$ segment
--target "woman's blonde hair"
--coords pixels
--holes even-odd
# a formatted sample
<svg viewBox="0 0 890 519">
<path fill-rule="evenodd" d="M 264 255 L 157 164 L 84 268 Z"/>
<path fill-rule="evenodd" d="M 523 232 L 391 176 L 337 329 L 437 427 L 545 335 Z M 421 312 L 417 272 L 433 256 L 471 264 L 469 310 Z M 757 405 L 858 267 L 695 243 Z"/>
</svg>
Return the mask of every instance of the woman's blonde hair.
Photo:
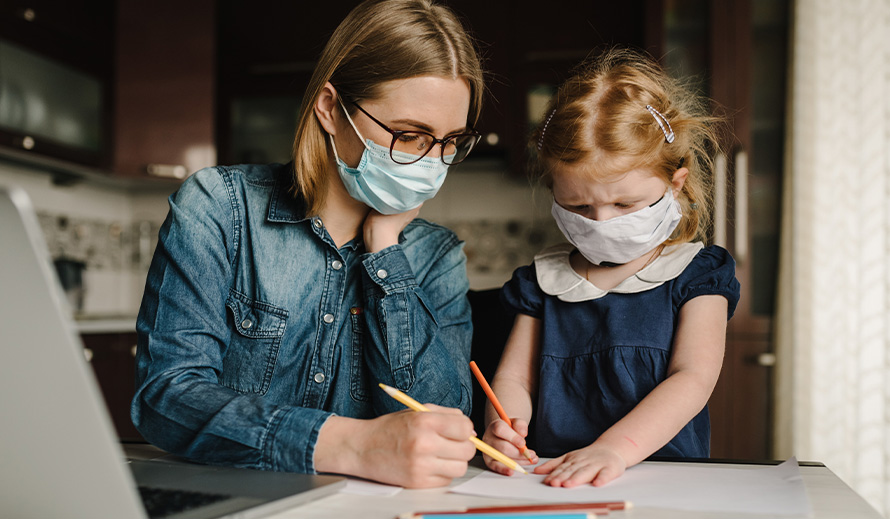
<svg viewBox="0 0 890 519">
<path fill-rule="evenodd" d="M 307 214 L 317 214 L 323 205 L 328 181 L 327 169 L 329 158 L 327 135 L 314 113 L 314 105 L 327 82 L 333 84 L 340 95 L 354 101 L 378 97 L 380 85 L 388 81 L 423 76 L 466 79 L 471 93 L 468 124 L 473 126 L 479 118 L 483 93 L 483 73 L 474 43 L 454 13 L 447 7 L 435 4 L 430 0 L 366 0 L 352 10 L 336 29 L 321 54 L 304 96 L 294 142 L 294 191 L 303 196 L 307 204 Z"/>
<path fill-rule="evenodd" d="M 675 171 L 681 167 L 688 167 L 689 173 L 678 199 L 684 216 L 666 245 L 706 238 L 711 222 L 713 156 L 719 145 L 717 130 L 720 119 L 709 115 L 706 101 L 669 76 L 651 57 L 630 49 L 610 48 L 593 60 L 582 63 L 559 89 L 551 102 L 543 122 L 530 141 L 533 158 L 533 175 L 552 189 L 552 168 L 560 163 L 590 165 L 584 168 L 593 178 L 603 179 L 639 168 L 649 169 L 669 184 Z M 675 137 L 669 143 L 656 117 L 647 109 L 647 105 L 662 113 Z"/>
</svg>

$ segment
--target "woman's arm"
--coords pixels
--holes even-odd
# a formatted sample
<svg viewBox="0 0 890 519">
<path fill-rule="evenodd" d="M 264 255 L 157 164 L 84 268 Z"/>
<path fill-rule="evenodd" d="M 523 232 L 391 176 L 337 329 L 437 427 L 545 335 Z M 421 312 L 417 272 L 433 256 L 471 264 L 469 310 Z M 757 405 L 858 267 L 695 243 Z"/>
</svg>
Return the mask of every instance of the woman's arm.
<svg viewBox="0 0 890 519">
<path fill-rule="evenodd" d="M 520 448 L 524 447 L 533 408 L 532 398 L 537 392 L 537 386 L 539 367 L 541 320 L 524 314 L 518 313 L 492 382 L 492 389 L 512 422 L 512 428 L 500 418 L 490 402 L 486 404 L 485 421 L 487 425 L 483 440 L 510 457 L 525 464 L 530 461 L 520 453 Z M 493 470 L 505 474 L 513 472 L 507 467 L 485 455 L 486 464 Z M 529 451 L 535 461 L 536 457 L 533 452 Z"/>
<path fill-rule="evenodd" d="M 628 414 L 605 432 L 590 446 L 566 454 L 536 468 L 536 473 L 548 473 L 545 483 L 555 486 L 571 487 L 591 482 L 598 487 L 621 475 L 626 468 L 642 461 L 667 443 L 704 408 L 719 377 L 725 348 L 727 301 L 725 297 L 717 295 L 703 295 L 690 300 L 681 309 L 666 379 L 657 386 Z"/>
<path fill-rule="evenodd" d="M 401 389 L 418 401 L 459 409 L 468 415 L 471 409 L 471 384 L 469 367 L 472 332 L 471 310 L 466 295 L 469 288 L 462 245 L 455 235 L 431 224 L 417 223 L 405 234 L 412 241 L 403 245 L 381 238 L 396 232 L 400 225 L 387 226 L 393 222 L 408 225 L 399 215 L 382 216 L 372 211 L 365 223 L 365 236 L 367 248 L 369 252 L 363 260 L 364 272 L 363 278 L 366 322 L 369 338 L 365 352 L 365 360 L 372 379 Z M 371 391 L 372 402 L 378 414 L 402 410 L 403 406 L 380 391 Z"/>
</svg>

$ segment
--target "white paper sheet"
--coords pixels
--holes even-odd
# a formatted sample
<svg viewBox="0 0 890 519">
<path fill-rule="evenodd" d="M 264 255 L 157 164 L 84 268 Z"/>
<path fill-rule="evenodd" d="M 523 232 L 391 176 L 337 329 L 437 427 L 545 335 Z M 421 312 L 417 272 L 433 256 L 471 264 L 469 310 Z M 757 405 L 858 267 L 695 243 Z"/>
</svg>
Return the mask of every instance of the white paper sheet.
<svg viewBox="0 0 890 519">
<path fill-rule="evenodd" d="M 363 495 L 388 496 L 392 496 L 400 493 L 403 487 L 383 484 L 356 478 L 347 478 L 347 485 L 340 489 L 340 493 Z"/>
<path fill-rule="evenodd" d="M 583 485 L 569 489 L 551 487 L 542 483 L 544 476 L 515 474 L 509 477 L 487 471 L 460 485 L 451 488 L 451 492 L 482 496 L 558 502 L 631 501 L 635 507 L 648 507 L 715 512 L 783 515 L 805 517 L 812 517 L 812 512 L 796 459 L 792 458 L 780 465 L 754 469 L 732 468 L 724 464 L 690 465 L 683 463 L 643 463 L 630 468 L 619 478 L 602 487 Z"/>
</svg>

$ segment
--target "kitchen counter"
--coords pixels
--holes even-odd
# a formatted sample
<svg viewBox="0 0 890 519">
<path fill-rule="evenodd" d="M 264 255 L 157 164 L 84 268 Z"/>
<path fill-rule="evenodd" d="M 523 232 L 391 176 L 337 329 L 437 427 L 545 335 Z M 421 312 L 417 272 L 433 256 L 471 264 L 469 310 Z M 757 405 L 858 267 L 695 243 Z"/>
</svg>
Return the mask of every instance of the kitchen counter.
<svg viewBox="0 0 890 519">
<path fill-rule="evenodd" d="M 77 331 L 82 334 L 135 333 L 136 315 L 104 315 L 102 316 L 77 316 L 75 319 Z"/>
</svg>

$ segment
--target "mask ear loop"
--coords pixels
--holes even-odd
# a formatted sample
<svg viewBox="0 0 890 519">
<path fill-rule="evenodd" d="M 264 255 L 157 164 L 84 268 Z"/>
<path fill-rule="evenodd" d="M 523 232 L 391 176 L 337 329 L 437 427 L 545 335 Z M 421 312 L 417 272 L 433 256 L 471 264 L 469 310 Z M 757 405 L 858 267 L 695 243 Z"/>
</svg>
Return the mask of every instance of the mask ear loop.
<svg viewBox="0 0 890 519">
<path fill-rule="evenodd" d="M 646 108 L 656 121 L 664 135 L 666 143 L 671 143 L 675 140 L 675 135 L 671 127 L 669 122 L 664 115 L 650 105 L 646 105 Z"/>
<path fill-rule="evenodd" d="M 363 144 L 366 149 L 371 150 L 367 143 L 365 138 L 362 135 L 358 129 L 349 115 L 347 110 L 340 97 L 338 95 L 338 101 L 348 121 L 354 130 L 361 140 Z"/>
</svg>

